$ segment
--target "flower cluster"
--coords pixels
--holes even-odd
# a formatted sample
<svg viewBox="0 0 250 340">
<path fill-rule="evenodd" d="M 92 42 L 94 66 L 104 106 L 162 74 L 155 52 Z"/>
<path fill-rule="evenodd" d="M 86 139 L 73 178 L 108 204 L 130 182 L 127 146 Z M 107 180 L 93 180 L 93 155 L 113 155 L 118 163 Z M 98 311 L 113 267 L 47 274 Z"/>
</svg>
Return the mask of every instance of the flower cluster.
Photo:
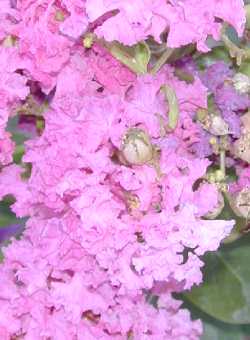
<svg viewBox="0 0 250 340">
<path fill-rule="evenodd" d="M 206 51 L 209 49 L 205 43 L 207 36 L 210 35 L 219 40 L 221 27 L 221 23 L 216 20 L 216 17 L 234 26 L 240 36 L 242 34 L 244 26 L 244 16 L 243 1 L 236 0 L 226 1 L 228 0 L 215 1 L 201 0 L 198 4 L 196 0 L 171 1 L 157 0 L 158 1 L 150 0 L 145 1 L 141 0 L 137 0 L 135 4 L 128 0 L 124 1 L 118 0 L 109 1 L 101 0 L 86 0 L 86 10 L 88 17 L 92 22 L 103 19 L 95 30 L 98 36 L 103 37 L 108 41 L 117 40 L 127 45 L 131 45 L 137 42 L 145 39 L 149 36 L 153 36 L 156 41 L 160 42 L 162 33 L 169 31 L 167 42 L 169 47 L 174 48 L 192 43 L 196 43 L 199 50 Z"/>
<path fill-rule="evenodd" d="M 204 218 L 217 208 L 220 197 L 219 187 L 206 180 L 206 172 L 211 163 L 206 152 L 198 150 L 204 142 L 204 132 L 194 118 L 198 108 L 206 110 L 209 91 L 213 91 L 209 82 L 196 74 L 192 83 L 188 84 L 176 76 L 174 67 L 166 65 L 155 76 L 148 74 L 137 76 L 112 56 L 99 38 L 132 45 L 151 36 L 159 43 L 162 35 L 168 33 L 167 43 L 170 48 L 195 43 L 202 52 L 208 50 L 205 41 L 209 34 L 218 40 L 221 24 L 214 18 L 220 18 L 235 26 L 238 33 L 243 33 L 244 12 L 241 0 L 221 1 L 177 1 L 132 1 L 68 0 L 55 1 L 6 0 L 0 10 L 0 15 L 4 24 L 0 26 L 0 58 L 1 62 L 0 83 L 1 106 L 0 111 L 0 196 L 13 195 L 17 201 L 11 207 L 18 217 L 30 216 L 21 240 L 13 240 L 4 250 L 4 261 L 0 268 L 0 338 L 4 340 L 17 339 L 66 339 L 142 339 L 197 340 L 202 332 L 201 321 L 192 321 L 188 311 L 180 308 L 181 303 L 172 297 L 172 293 L 186 290 L 202 282 L 202 263 L 200 256 L 209 251 L 214 251 L 233 228 L 234 222 Z M 26 142 L 23 162 L 33 165 L 28 176 L 21 166 L 12 163 L 12 155 L 15 145 L 6 129 L 8 120 L 16 114 L 25 116 L 29 98 L 33 98 L 32 117 L 42 115 L 44 125 L 40 131 L 33 129 L 30 140 Z M 176 95 L 179 116 L 175 129 L 169 129 L 171 105 L 162 90 L 166 85 Z M 236 108 L 223 108 L 222 94 L 218 95 L 218 104 L 228 117 L 247 103 L 235 99 Z M 99 37 L 88 49 L 83 46 L 82 37 L 86 32 L 93 32 Z M 230 71 L 221 70 L 227 75 Z"/>
</svg>

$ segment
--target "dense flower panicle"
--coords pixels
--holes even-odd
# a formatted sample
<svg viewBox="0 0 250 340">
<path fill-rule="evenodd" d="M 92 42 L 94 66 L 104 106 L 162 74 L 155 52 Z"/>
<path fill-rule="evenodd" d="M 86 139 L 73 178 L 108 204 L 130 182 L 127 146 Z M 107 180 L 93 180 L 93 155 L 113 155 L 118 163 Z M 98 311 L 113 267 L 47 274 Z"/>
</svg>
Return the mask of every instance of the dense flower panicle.
<svg viewBox="0 0 250 340">
<path fill-rule="evenodd" d="M 195 323 L 180 331 L 178 318 L 187 320 L 188 316 L 184 312 L 168 311 L 168 305 L 157 311 L 143 302 L 143 290 L 153 290 L 157 282 L 165 282 L 166 295 L 177 289 L 188 289 L 202 281 L 201 271 L 202 263 L 198 256 L 209 250 L 214 250 L 219 246 L 220 240 L 228 234 L 233 226 L 232 221 L 206 221 L 199 218 L 213 208 L 213 201 L 203 202 L 201 190 L 193 191 L 193 184 L 205 174 L 209 161 L 195 158 L 187 143 L 181 144 L 191 132 L 190 127 L 196 104 L 205 106 L 206 90 L 198 81 L 184 89 L 184 83 L 174 77 L 171 68 L 167 67 L 155 78 L 148 76 L 130 81 L 130 90 L 120 96 L 103 83 L 97 84 L 94 77 L 95 69 L 84 75 L 84 67 L 89 57 L 76 52 L 58 77 L 58 85 L 49 110 L 45 114 L 46 125 L 42 136 L 28 142 L 24 161 L 32 163 L 32 174 L 27 182 L 20 182 L 21 187 L 11 191 L 7 181 L 3 180 L 2 194 L 12 193 L 18 199 L 13 208 L 19 215 L 40 215 L 40 219 L 30 219 L 25 235 L 21 241 L 15 242 L 5 250 L 5 267 L 14 272 L 18 284 L 13 282 L 17 296 L 14 303 L 24 306 L 14 313 L 14 305 L 4 306 L 20 322 L 15 331 L 9 330 L 10 334 L 24 333 L 26 338 L 51 336 L 50 323 L 60 322 L 68 323 L 67 338 L 74 338 L 86 317 L 86 332 L 94 323 L 104 339 L 117 335 L 121 339 L 130 333 L 142 340 L 147 333 L 149 338 L 176 339 L 184 338 L 197 339 L 200 332 L 200 326 Z M 141 126 L 151 134 L 153 143 L 161 149 L 160 167 L 163 177 L 159 180 L 155 169 L 148 164 L 130 167 L 121 164 L 114 158 L 121 145 L 123 134 L 134 126 Z M 171 85 L 178 95 L 179 88 L 184 90 L 179 94 L 181 114 L 178 129 L 168 137 L 160 137 L 160 123 L 156 114 L 160 114 L 167 122 L 168 105 L 159 90 L 164 83 Z M 60 83 L 64 75 L 66 80 L 71 74 L 74 80 L 68 92 Z M 184 263 L 182 253 L 185 247 L 193 249 Z M 29 303 L 40 305 L 39 318 Z M 131 307 L 124 307 L 124 301 L 129 299 Z M 195 136 L 190 145 L 199 141 L 199 136 Z M 15 261 L 22 255 L 23 264 L 19 264 Z M 217 192 L 211 188 L 211 194 L 215 199 Z M 144 101 L 142 94 L 151 91 Z M 183 123 L 189 116 L 190 126 Z M 98 91 L 100 85 L 105 88 L 103 92 Z M 40 317 L 46 313 L 47 322 Z M 67 102 L 71 106 L 62 106 Z M 53 336 L 60 338 L 61 334 Z"/>
<path fill-rule="evenodd" d="M 130 46 L 152 35 L 159 43 L 162 32 L 168 33 L 167 43 L 171 48 L 195 43 L 200 50 L 207 51 L 205 43 L 208 34 L 218 39 L 221 25 L 215 17 L 228 21 L 241 35 L 244 18 L 242 1 L 209 1 L 137 1 L 131 5 L 131 1 L 110 1 L 92 0 L 80 1 L 18 0 L 4 1 L 0 13 L 5 25 L 0 24 L 0 57 L 2 68 L 0 74 L 0 164 L 0 199 L 11 193 L 17 201 L 11 207 L 18 217 L 30 216 L 21 240 L 12 240 L 11 244 L 3 249 L 5 259 L 1 266 L 0 299 L 0 339 L 15 339 L 121 339 L 198 340 L 202 332 L 201 321 L 191 321 L 189 312 L 180 308 L 182 304 L 172 297 L 172 293 L 182 291 L 202 282 L 202 255 L 208 251 L 214 251 L 233 228 L 234 221 L 212 220 L 203 218 L 215 209 L 219 201 L 220 193 L 217 187 L 205 181 L 206 172 L 211 163 L 206 157 L 212 153 L 208 141 L 210 137 L 195 121 L 198 108 L 207 109 L 207 95 L 213 91 L 216 103 L 236 136 L 238 130 L 229 121 L 249 104 L 248 96 L 237 93 L 232 86 L 221 83 L 231 76 L 231 71 L 223 64 L 212 66 L 202 77 L 195 68 L 193 82 L 188 84 L 175 76 L 174 67 L 164 66 L 156 76 L 149 75 L 137 76 L 110 55 L 108 51 L 97 41 L 87 50 L 81 42 L 82 35 L 90 29 L 108 41 L 117 40 Z M 25 175 L 22 166 L 11 164 L 14 144 L 6 128 L 8 119 L 16 114 L 29 95 L 40 96 L 44 126 L 42 133 L 31 133 L 32 138 L 26 143 L 23 162 L 32 164 L 31 176 Z M 171 106 L 161 89 L 165 85 L 172 89 L 178 100 L 179 117 L 176 128 L 170 131 L 168 127 Z M 146 301 L 145 293 L 158 296 L 156 307 Z M 223 98 L 230 95 L 234 100 L 225 107 Z M 151 151 L 143 158 L 139 150 Z M 248 175 L 242 175 L 239 184 L 244 182 Z M 36 111 L 32 113 L 33 118 L 42 114 Z M 217 66 L 220 71 L 220 78 L 216 74 Z"/>
</svg>

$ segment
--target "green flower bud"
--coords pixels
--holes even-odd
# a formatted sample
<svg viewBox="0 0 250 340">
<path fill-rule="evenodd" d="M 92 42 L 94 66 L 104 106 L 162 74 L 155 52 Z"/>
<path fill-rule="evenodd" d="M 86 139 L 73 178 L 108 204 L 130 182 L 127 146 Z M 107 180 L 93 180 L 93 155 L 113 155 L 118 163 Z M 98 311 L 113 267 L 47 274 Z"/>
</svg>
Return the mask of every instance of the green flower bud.
<svg viewBox="0 0 250 340">
<path fill-rule="evenodd" d="M 127 132 L 123 138 L 121 148 L 122 154 L 124 158 L 129 164 L 134 165 L 142 165 L 152 160 L 154 153 L 154 149 L 152 144 L 148 135 L 144 130 L 136 128 L 130 128 Z"/>
<path fill-rule="evenodd" d="M 89 34 L 86 34 L 83 40 L 83 46 L 88 49 L 91 48 L 94 42 L 94 35 L 91 33 L 87 33 Z"/>
<path fill-rule="evenodd" d="M 245 133 L 234 143 L 233 148 L 233 152 L 235 156 L 250 164 L 250 132 L 246 133 Z"/>
<path fill-rule="evenodd" d="M 232 208 L 236 214 L 237 216 L 242 217 L 248 219 L 250 216 L 250 190 L 249 188 L 245 188 L 239 192 L 233 200 L 232 203 Z"/>
</svg>

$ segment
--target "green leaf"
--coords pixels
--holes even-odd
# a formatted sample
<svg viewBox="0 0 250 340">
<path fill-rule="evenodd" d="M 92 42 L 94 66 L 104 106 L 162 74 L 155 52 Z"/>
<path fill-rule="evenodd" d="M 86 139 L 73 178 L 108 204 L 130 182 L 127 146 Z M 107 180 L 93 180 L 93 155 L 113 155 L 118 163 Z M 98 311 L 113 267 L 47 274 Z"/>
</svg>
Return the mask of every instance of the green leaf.
<svg viewBox="0 0 250 340">
<path fill-rule="evenodd" d="M 172 130 L 174 130 L 176 127 L 178 123 L 179 113 L 179 109 L 178 100 L 175 92 L 171 87 L 167 85 L 163 85 L 161 88 L 168 102 L 169 109 L 168 116 L 168 127 Z"/>
<path fill-rule="evenodd" d="M 231 64 L 232 62 L 230 58 L 230 56 L 228 52 L 224 47 L 220 46 L 213 48 L 212 51 L 205 54 L 199 55 L 199 56 L 196 61 L 197 61 L 198 66 L 202 69 L 204 69 L 209 66 L 220 60 L 225 62 L 226 63 Z"/>
<path fill-rule="evenodd" d="M 3 227 L 8 226 L 6 225 L 21 223 L 19 222 L 23 220 L 22 219 L 18 219 L 15 215 L 11 210 L 9 206 L 9 202 L 5 201 L 6 200 L 0 202 L 0 228 Z"/>
<path fill-rule="evenodd" d="M 184 303 L 182 307 L 188 309 L 191 313 L 192 319 L 201 319 L 203 326 L 203 333 L 200 340 L 247 340 L 247 338 L 250 334 L 250 325 L 234 325 L 222 322 L 217 320 L 203 312 L 198 308 L 191 303 L 184 299 Z"/>
<path fill-rule="evenodd" d="M 250 76 L 250 66 L 249 59 L 248 61 L 244 61 L 241 65 L 239 69 L 239 73 L 240 72 L 248 76 L 249 78 Z"/>
<path fill-rule="evenodd" d="M 242 326 L 236 326 L 218 322 L 209 323 L 207 322 L 203 322 L 203 336 L 202 334 L 201 340 L 247 340 L 246 335 L 250 335 L 250 330 L 244 329 L 244 327 Z"/>
<path fill-rule="evenodd" d="M 226 322 L 234 324 L 245 324 L 250 323 L 250 268 L 249 264 L 250 244 L 250 237 L 249 235 L 229 245 L 225 245 L 221 250 L 216 253 L 208 253 L 204 258 L 205 265 L 204 268 L 204 282 L 201 286 L 193 288 L 191 291 L 185 294 L 186 298 L 203 311 L 217 319 Z"/>
<path fill-rule="evenodd" d="M 112 55 L 122 63 L 126 65 L 129 69 L 138 74 L 143 74 L 147 73 L 147 69 L 149 61 L 151 56 L 149 48 L 145 42 L 141 42 L 131 47 L 128 47 L 120 44 L 116 42 L 110 44 L 106 44 L 106 46 Z"/>
</svg>

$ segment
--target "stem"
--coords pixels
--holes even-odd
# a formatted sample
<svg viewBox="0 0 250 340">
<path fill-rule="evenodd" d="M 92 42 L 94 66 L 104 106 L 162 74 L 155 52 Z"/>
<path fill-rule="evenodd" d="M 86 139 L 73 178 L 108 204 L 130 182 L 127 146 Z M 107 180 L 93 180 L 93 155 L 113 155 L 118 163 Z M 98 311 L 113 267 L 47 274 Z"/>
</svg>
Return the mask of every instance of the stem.
<svg viewBox="0 0 250 340">
<path fill-rule="evenodd" d="M 226 159 L 225 157 L 226 153 L 224 149 L 221 149 L 220 152 L 220 169 L 222 173 L 224 179 L 226 176 Z"/>
<path fill-rule="evenodd" d="M 229 53 L 232 58 L 236 58 L 236 62 L 239 67 L 244 59 L 247 57 L 247 54 L 245 50 L 239 47 L 233 43 L 225 33 L 223 33 L 221 37 L 222 40 L 229 51 Z"/>
<path fill-rule="evenodd" d="M 244 6 L 246 14 L 246 27 L 249 31 L 250 27 L 250 4 L 248 4 Z"/>
<path fill-rule="evenodd" d="M 166 50 L 165 51 L 157 61 L 153 67 L 150 72 L 152 75 L 156 75 L 157 73 L 161 68 L 167 61 L 173 52 L 174 50 L 170 48 L 166 48 Z"/>
</svg>

